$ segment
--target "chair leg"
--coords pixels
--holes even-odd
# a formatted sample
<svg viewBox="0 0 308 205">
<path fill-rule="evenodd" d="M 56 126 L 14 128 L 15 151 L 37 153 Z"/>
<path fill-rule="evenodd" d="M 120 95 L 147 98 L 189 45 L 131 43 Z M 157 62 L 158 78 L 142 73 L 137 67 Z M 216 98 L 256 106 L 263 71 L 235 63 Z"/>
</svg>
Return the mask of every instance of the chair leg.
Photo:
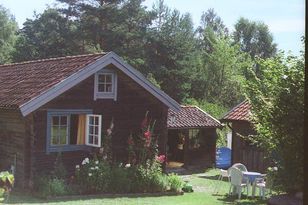
<svg viewBox="0 0 308 205">
<path fill-rule="evenodd" d="M 240 185 L 238 188 L 238 198 L 240 201 L 241 197 L 242 187 Z"/>
</svg>

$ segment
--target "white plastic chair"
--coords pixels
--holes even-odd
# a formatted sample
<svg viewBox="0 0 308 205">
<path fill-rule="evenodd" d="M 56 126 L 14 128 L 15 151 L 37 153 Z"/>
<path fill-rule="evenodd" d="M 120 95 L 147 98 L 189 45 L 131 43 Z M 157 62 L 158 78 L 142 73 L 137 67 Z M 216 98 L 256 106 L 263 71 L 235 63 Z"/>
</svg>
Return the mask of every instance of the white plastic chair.
<svg viewBox="0 0 308 205">
<path fill-rule="evenodd" d="M 236 163 L 232 165 L 232 167 L 236 167 L 237 168 L 243 172 L 247 172 L 248 171 L 245 165 L 241 163 Z"/>
<path fill-rule="evenodd" d="M 233 195 L 235 189 L 238 195 L 238 199 L 242 198 L 241 197 L 242 188 L 244 187 L 245 188 L 246 186 L 247 194 L 248 197 L 248 185 L 247 183 L 243 183 L 243 174 L 241 170 L 235 167 L 230 167 L 228 170 L 229 175 L 230 173 L 230 181 L 231 183 L 229 191 L 229 196 L 231 192 L 232 187 L 233 189 Z"/>
<path fill-rule="evenodd" d="M 220 169 L 220 174 L 218 178 L 218 180 L 224 180 L 222 179 L 227 178 L 230 183 L 230 177 L 228 171 L 223 169 Z"/>
<path fill-rule="evenodd" d="M 259 191 L 260 198 L 261 196 L 264 201 L 266 193 L 270 186 L 270 181 L 268 179 L 265 174 L 263 175 L 261 176 L 263 177 L 257 178 L 255 180 L 255 185 L 257 189 L 258 187 Z"/>
</svg>

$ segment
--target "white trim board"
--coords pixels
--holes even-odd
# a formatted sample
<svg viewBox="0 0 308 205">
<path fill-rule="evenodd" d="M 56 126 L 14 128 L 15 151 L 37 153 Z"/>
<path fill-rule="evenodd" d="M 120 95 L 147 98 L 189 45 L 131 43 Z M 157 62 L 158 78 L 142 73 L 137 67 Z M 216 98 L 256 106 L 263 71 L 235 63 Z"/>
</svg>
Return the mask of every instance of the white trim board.
<svg viewBox="0 0 308 205">
<path fill-rule="evenodd" d="M 29 114 L 50 101 L 84 80 L 110 64 L 114 65 L 135 81 L 154 96 L 168 107 L 176 111 L 180 111 L 180 105 L 168 95 L 159 89 L 151 83 L 139 72 L 131 66 L 125 62 L 117 55 L 113 52 L 110 52 L 93 62 L 86 66 L 82 69 L 63 80 L 55 85 L 36 97 L 23 104 L 19 107 L 23 116 L 25 116 Z"/>
</svg>

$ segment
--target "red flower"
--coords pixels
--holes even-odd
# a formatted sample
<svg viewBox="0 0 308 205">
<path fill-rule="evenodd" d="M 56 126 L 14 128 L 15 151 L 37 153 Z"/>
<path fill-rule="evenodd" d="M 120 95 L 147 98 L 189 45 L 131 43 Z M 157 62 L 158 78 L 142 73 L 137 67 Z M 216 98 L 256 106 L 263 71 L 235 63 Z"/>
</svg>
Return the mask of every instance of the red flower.
<svg viewBox="0 0 308 205">
<path fill-rule="evenodd" d="M 134 143 L 133 139 L 131 138 L 133 137 L 129 137 L 127 141 L 129 145 L 133 145 Z"/>
<path fill-rule="evenodd" d="M 160 155 L 156 157 L 156 160 L 161 163 L 165 162 L 166 158 L 165 155 Z"/>
<path fill-rule="evenodd" d="M 147 139 L 150 139 L 152 134 L 151 133 L 149 130 L 144 133 L 144 137 Z"/>
</svg>

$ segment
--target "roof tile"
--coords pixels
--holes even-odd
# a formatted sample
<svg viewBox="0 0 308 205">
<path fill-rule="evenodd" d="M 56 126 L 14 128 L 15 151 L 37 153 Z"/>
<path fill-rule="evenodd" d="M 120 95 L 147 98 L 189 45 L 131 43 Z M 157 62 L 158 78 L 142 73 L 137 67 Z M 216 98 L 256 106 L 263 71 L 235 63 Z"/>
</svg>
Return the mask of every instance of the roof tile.
<svg viewBox="0 0 308 205">
<path fill-rule="evenodd" d="M 247 100 L 242 102 L 236 106 L 227 113 L 226 114 L 221 120 L 222 121 L 232 121 L 236 120 L 243 121 L 250 121 L 249 116 L 250 118 L 250 113 L 251 105 Z"/>
<path fill-rule="evenodd" d="M 174 112 L 173 110 L 169 109 L 168 116 L 167 127 L 170 128 L 191 128 L 212 127 L 220 127 L 222 126 L 219 121 L 214 118 L 196 106 L 181 106 L 181 110 L 178 112 Z"/>
<path fill-rule="evenodd" d="M 0 65 L 0 107 L 10 107 L 15 108 L 20 106 L 26 102 L 39 95 L 53 86 L 57 84 L 71 75 L 77 72 L 89 64 L 96 61 L 96 60 L 105 55 L 105 53 L 100 53 L 98 54 L 93 54 L 73 56 L 54 58 L 10 64 Z"/>
</svg>

